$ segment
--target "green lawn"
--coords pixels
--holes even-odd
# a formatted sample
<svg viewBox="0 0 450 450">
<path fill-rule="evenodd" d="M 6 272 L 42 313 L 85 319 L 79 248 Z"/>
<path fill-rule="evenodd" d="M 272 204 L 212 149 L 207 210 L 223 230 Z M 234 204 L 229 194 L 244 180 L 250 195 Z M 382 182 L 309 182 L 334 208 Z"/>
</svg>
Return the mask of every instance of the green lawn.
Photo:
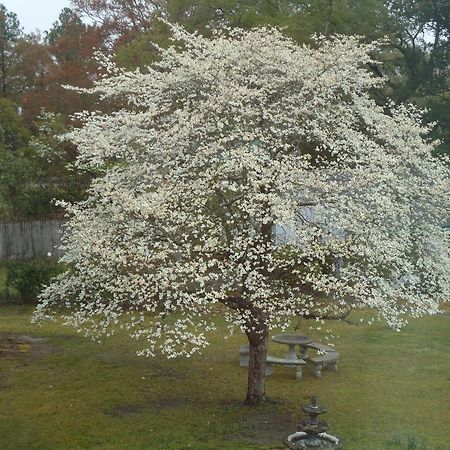
<svg viewBox="0 0 450 450">
<path fill-rule="evenodd" d="M 170 360 L 137 358 L 134 353 L 135 343 L 118 336 L 98 345 L 68 329 L 52 323 L 39 327 L 29 323 L 30 307 L 2 306 L 0 310 L 0 335 L 3 339 L 20 334 L 46 338 L 46 343 L 30 348 L 19 345 L 17 353 L 0 352 L 0 446 L 1 450 L 40 449 L 44 450 L 95 449 L 121 450 L 158 449 L 280 449 L 282 437 L 295 431 L 296 420 L 301 416 L 301 406 L 315 392 L 330 411 L 324 416 L 331 424 L 331 431 L 344 438 L 346 450 L 388 450 L 405 449 L 450 450 L 450 316 L 437 316 L 414 320 L 399 334 L 378 323 L 370 326 L 357 326 L 333 322 L 330 326 L 340 337 L 334 341 L 342 356 L 338 373 L 324 371 L 322 379 L 316 379 L 306 367 L 303 380 L 296 383 L 293 369 L 275 366 L 273 375 L 267 379 L 267 392 L 273 403 L 252 410 L 241 405 L 246 387 L 246 371 L 238 366 L 238 347 L 246 341 L 239 333 L 224 341 L 222 327 L 204 352 L 189 359 Z M 282 355 L 285 350 L 282 345 L 271 344 L 270 354 Z M 316 331 L 309 334 L 316 340 L 322 340 Z"/>
</svg>

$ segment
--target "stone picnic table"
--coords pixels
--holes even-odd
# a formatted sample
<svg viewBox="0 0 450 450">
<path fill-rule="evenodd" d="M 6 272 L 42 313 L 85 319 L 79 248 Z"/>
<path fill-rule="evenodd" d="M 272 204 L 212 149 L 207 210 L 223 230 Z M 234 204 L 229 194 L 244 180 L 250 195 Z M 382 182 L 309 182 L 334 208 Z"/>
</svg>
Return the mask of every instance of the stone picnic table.
<svg viewBox="0 0 450 450">
<path fill-rule="evenodd" d="M 308 346 L 313 340 L 308 336 L 296 334 L 280 334 L 272 337 L 272 341 L 282 344 L 288 345 L 288 352 L 287 359 L 293 360 L 296 359 L 304 359 L 308 357 Z M 296 346 L 300 346 L 301 350 L 299 357 L 297 357 Z"/>
<path fill-rule="evenodd" d="M 286 358 L 273 357 L 267 354 L 266 361 L 266 375 L 272 374 L 272 365 L 282 365 L 296 368 L 296 380 L 302 380 L 302 365 L 308 363 L 314 368 L 314 372 L 317 377 L 321 377 L 322 369 L 329 367 L 336 372 L 339 357 L 339 353 L 333 348 L 327 345 L 315 342 L 308 336 L 297 334 L 280 334 L 272 337 L 273 342 L 284 344 L 288 346 L 288 354 Z M 242 345 L 239 350 L 240 367 L 249 367 L 249 345 Z M 308 357 L 308 349 L 317 350 L 320 354 L 315 357 Z M 297 355 L 296 349 L 298 345 L 301 349 L 301 353 Z"/>
</svg>

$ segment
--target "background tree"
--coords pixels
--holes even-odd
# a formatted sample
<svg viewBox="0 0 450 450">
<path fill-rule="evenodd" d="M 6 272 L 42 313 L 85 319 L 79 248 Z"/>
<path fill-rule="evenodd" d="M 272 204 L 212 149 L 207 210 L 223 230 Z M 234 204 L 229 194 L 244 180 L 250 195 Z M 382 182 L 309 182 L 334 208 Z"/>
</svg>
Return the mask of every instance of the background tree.
<svg viewBox="0 0 450 450">
<path fill-rule="evenodd" d="M 0 99 L 0 216 L 4 221 L 16 215 L 22 215 L 23 211 L 28 209 L 30 205 L 29 198 L 30 188 L 33 184 L 35 169 L 30 153 L 29 141 L 30 137 L 29 131 L 24 128 L 17 110 L 17 105 L 7 99 Z"/>
<path fill-rule="evenodd" d="M 0 169 L 2 182 L 1 191 L 1 216 L 6 220 L 49 217 L 62 212 L 52 202 L 53 198 L 69 197 L 73 200 L 80 199 L 89 177 L 80 176 L 64 167 L 72 162 L 76 152 L 74 147 L 49 137 L 48 130 L 59 131 L 78 124 L 70 117 L 76 110 L 93 108 L 91 97 L 79 95 L 62 87 L 66 85 L 89 86 L 98 74 L 94 54 L 97 49 L 103 49 L 104 36 L 101 29 L 85 25 L 74 11 L 67 8 L 61 12 L 59 19 L 47 33 L 44 40 L 39 34 L 22 35 L 16 16 L 2 8 L 0 12 L 3 19 L 0 23 L 2 32 L 0 39 L 0 67 L 3 53 L 3 91 L 12 101 L 2 103 L 1 127 L 10 130 L 12 123 L 26 135 L 19 146 L 14 147 L 3 142 L 1 156 L 2 165 Z M 45 159 L 40 152 L 45 145 L 47 149 Z M 54 114 L 42 114 L 43 110 Z M 48 159 L 51 152 L 53 157 Z"/>
<path fill-rule="evenodd" d="M 79 147 L 76 167 L 99 171 L 86 200 L 75 205 L 65 204 L 72 217 L 65 240 L 63 260 L 71 268 L 44 291 L 35 318 L 56 317 L 95 336 L 113 333 L 120 320 L 134 338 L 147 341 L 140 354 L 151 355 L 158 351 L 170 357 L 189 355 L 207 345 L 206 332 L 215 330 L 212 310 L 218 302 L 227 307 L 224 317 L 247 335 L 250 350 L 247 401 L 251 405 L 265 400 L 264 376 L 269 330 L 287 326 L 292 316 L 325 316 L 361 307 L 373 309 L 394 328 L 400 328 L 408 314 L 415 316 L 437 312 L 439 301 L 447 299 L 450 292 L 450 263 L 444 235 L 440 225 L 450 203 L 447 194 L 448 167 L 431 155 L 433 144 L 421 136 L 429 130 L 420 126 L 420 113 L 414 108 L 377 106 L 366 92 L 381 82 L 366 69 L 378 44 L 361 44 L 357 38 L 347 37 L 316 41 L 317 49 L 297 45 L 273 29 L 233 30 L 210 39 L 188 33 L 175 26 L 174 37 L 181 47 L 162 50 L 160 61 L 144 71 L 121 71 L 106 61 L 114 76 L 97 81 L 94 88 L 81 91 L 98 94 L 104 99 L 121 99 L 123 107 L 113 113 L 84 115 L 85 125 L 66 136 Z M 276 224 L 289 226 L 291 238 L 283 241 L 274 237 Z"/>
<path fill-rule="evenodd" d="M 53 199 L 64 199 L 70 201 L 78 201 L 86 196 L 85 191 L 92 178 L 92 172 L 75 170 L 73 166 L 76 159 L 77 151 L 75 146 L 60 137 L 68 131 L 67 121 L 63 114 L 56 114 L 42 111 L 40 116 L 36 119 L 35 124 L 38 131 L 30 142 L 35 163 L 39 169 L 41 180 L 41 189 L 47 197 L 47 202 L 41 201 L 45 210 L 46 217 L 62 215 L 61 208 L 54 204 Z"/>
<path fill-rule="evenodd" d="M 72 0 L 72 2 L 78 12 L 86 16 L 98 26 L 102 27 L 107 30 L 109 35 L 113 38 L 123 37 L 126 35 L 133 35 L 137 32 L 149 30 L 155 13 L 164 11 L 166 1 L 156 0 Z"/>
<path fill-rule="evenodd" d="M 284 27 L 286 34 L 292 37 L 299 42 L 310 41 L 311 35 L 315 33 L 330 34 L 336 33 L 343 34 L 357 34 L 366 35 L 368 40 L 381 36 L 388 20 L 388 10 L 382 0 L 319 0 L 315 2 L 310 2 L 303 0 L 289 0 L 281 1 L 263 0 L 255 1 L 217 0 L 212 2 L 207 0 L 193 0 L 186 2 L 178 0 L 167 1 L 168 17 L 172 20 L 181 23 L 191 30 L 210 31 L 227 25 L 243 28 L 250 28 L 267 25 Z"/>
<path fill-rule="evenodd" d="M 433 130 L 433 135 L 443 141 L 437 151 L 450 154 L 450 47 L 450 6 L 448 2 L 439 0 L 411 2 L 403 0 L 387 1 L 391 15 L 395 20 L 392 36 L 393 46 L 398 52 L 393 61 L 388 64 L 390 85 L 389 95 L 399 102 L 411 101 L 429 109 L 426 117 L 427 121 L 438 121 Z"/>
<path fill-rule="evenodd" d="M 48 51 L 56 63 L 49 75 L 48 82 L 49 97 L 44 107 L 51 112 L 63 114 L 67 117 L 79 109 L 92 109 L 91 100 L 84 96 L 75 95 L 72 91 L 65 89 L 64 86 L 69 85 L 84 87 L 90 86 L 97 75 L 97 64 L 94 57 L 96 51 L 104 49 L 103 44 L 104 37 L 101 30 L 94 27 L 85 25 L 77 13 L 66 7 L 61 13 L 59 19 L 47 33 L 46 40 Z"/>
<path fill-rule="evenodd" d="M 17 41 L 14 51 L 15 51 L 14 62 L 10 70 L 10 87 L 15 101 L 21 106 L 23 123 L 30 131 L 35 132 L 36 130 L 34 123 L 35 119 L 40 113 L 43 108 L 48 108 L 52 100 L 52 93 L 50 90 L 50 80 L 56 68 L 56 63 L 40 35 L 27 35 Z"/>
<path fill-rule="evenodd" d="M 169 31 L 158 22 L 158 18 L 181 24 L 190 31 L 197 31 L 210 36 L 212 32 L 225 26 L 233 26 L 247 29 L 267 25 L 279 26 L 285 28 L 285 33 L 300 42 L 307 42 L 313 33 L 365 34 L 368 40 L 383 36 L 386 32 L 387 23 L 391 20 L 388 9 L 383 0 L 365 0 L 361 1 L 347 0 L 322 0 L 311 3 L 303 0 L 288 0 L 282 1 L 262 0 L 257 1 L 243 0 L 167 0 L 163 2 L 148 1 L 133 2 L 114 0 L 109 1 L 81 0 L 74 0 L 73 3 L 77 11 L 95 20 L 96 25 L 111 32 L 116 41 L 112 48 L 121 49 L 121 58 L 125 56 L 127 47 L 137 60 L 138 51 L 143 53 L 142 64 L 147 62 L 154 49 L 153 42 L 165 41 L 170 35 Z M 165 32 L 165 39 L 160 35 Z M 135 61 L 135 66 L 141 65 Z"/>
<path fill-rule="evenodd" d="M 7 11 L 4 5 L 0 3 L 0 66 L 1 88 L 2 96 L 7 98 L 8 92 L 8 78 L 14 45 L 23 32 L 18 21 L 16 14 Z"/>
<path fill-rule="evenodd" d="M 43 112 L 35 124 L 37 131 L 34 137 L 27 128 L 18 112 L 18 105 L 7 99 L 0 99 L 0 219 L 5 221 L 23 219 L 49 218 L 62 215 L 63 211 L 51 201 L 55 198 L 62 198 L 76 201 L 84 197 L 84 191 L 91 178 L 91 174 L 76 172 L 69 164 L 75 160 L 76 150 L 70 143 L 59 141 L 58 136 L 67 131 L 63 116 Z"/>
</svg>

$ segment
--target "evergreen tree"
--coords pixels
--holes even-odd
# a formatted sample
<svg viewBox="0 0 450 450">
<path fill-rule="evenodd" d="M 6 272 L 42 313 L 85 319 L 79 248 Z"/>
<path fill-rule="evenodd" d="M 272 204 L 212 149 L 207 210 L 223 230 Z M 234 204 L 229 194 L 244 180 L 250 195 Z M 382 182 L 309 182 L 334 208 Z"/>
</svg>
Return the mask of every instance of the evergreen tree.
<svg viewBox="0 0 450 450">
<path fill-rule="evenodd" d="M 9 71 L 12 59 L 12 54 L 14 50 L 14 46 L 18 39 L 22 34 L 22 30 L 16 14 L 8 11 L 4 5 L 0 3 L 0 67 L 1 89 L 2 96 L 7 97 L 8 95 Z"/>
</svg>

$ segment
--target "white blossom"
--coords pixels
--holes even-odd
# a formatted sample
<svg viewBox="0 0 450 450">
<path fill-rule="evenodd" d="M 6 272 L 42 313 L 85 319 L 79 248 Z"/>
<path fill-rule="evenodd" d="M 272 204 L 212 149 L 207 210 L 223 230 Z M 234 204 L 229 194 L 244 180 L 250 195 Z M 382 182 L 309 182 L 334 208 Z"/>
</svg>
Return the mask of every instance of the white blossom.
<svg viewBox="0 0 450 450">
<path fill-rule="evenodd" d="M 161 50 L 160 62 L 132 73 L 115 67 L 110 58 L 103 61 L 110 74 L 85 91 L 122 107 L 114 113 L 80 113 L 85 125 L 65 137 L 78 146 L 77 168 L 98 171 L 86 200 L 76 204 L 62 203 L 71 217 L 64 236 L 62 261 L 70 268 L 51 283 L 41 295 L 34 319 L 57 317 L 96 339 L 122 326 L 136 339 L 146 341 L 140 354 L 150 356 L 160 351 L 170 357 L 190 355 L 207 345 L 207 334 L 215 329 L 211 312 L 222 311 L 227 321 L 247 332 L 261 333 L 260 326 L 285 328 L 294 315 L 316 315 L 321 317 L 357 308 L 372 308 L 394 328 L 401 328 L 407 315 L 418 316 L 438 312 L 439 302 L 449 299 L 449 266 L 448 243 L 440 226 L 449 210 L 447 162 L 431 156 L 435 144 L 426 137 L 429 127 L 422 125 L 422 113 L 412 106 L 378 106 L 367 93 L 381 83 L 366 69 L 381 43 L 364 44 L 356 37 L 317 38 L 316 47 L 299 46 L 275 29 L 229 30 L 208 39 L 173 26 L 174 36 L 184 47 Z M 289 228 L 289 239 L 273 239 L 276 225 Z"/>
</svg>

